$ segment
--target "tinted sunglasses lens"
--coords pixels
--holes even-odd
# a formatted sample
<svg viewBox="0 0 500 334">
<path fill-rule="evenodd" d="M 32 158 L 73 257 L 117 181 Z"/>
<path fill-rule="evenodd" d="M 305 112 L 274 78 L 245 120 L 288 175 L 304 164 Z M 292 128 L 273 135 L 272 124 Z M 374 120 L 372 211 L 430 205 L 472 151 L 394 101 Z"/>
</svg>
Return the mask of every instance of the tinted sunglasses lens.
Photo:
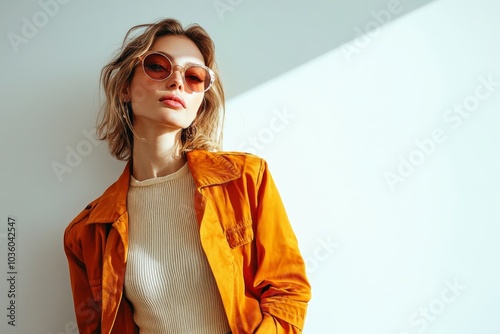
<svg viewBox="0 0 500 334">
<path fill-rule="evenodd" d="M 172 71 L 172 65 L 170 61 L 165 56 L 158 54 L 150 54 L 144 58 L 143 65 L 144 70 L 147 75 L 151 78 L 155 80 L 163 80 L 169 77 Z"/>
<path fill-rule="evenodd" d="M 185 71 L 185 80 L 187 85 L 192 91 L 197 92 L 204 92 L 210 87 L 211 83 L 211 78 L 210 74 L 206 68 L 199 66 L 189 66 Z"/>
</svg>

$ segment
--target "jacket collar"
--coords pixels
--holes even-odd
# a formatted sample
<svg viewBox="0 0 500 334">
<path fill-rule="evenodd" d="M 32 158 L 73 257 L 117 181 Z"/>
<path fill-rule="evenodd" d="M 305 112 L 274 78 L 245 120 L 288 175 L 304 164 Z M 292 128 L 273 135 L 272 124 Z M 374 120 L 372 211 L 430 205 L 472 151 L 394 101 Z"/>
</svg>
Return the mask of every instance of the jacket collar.
<svg viewBox="0 0 500 334">
<path fill-rule="evenodd" d="M 219 153 L 200 150 L 186 151 L 187 162 L 197 188 L 200 192 L 203 187 L 222 184 L 238 178 L 242 175 L 229 160 Z M 101 223 L 112 223 L 118 220 L 119 217 L 126 213 L 127 209 L 127 196 L 132 166 L 130 160 L 118 180 L 114 183 L 95 201 L 91 205 L 91 211 L 86 224 Z"/>
</svg>

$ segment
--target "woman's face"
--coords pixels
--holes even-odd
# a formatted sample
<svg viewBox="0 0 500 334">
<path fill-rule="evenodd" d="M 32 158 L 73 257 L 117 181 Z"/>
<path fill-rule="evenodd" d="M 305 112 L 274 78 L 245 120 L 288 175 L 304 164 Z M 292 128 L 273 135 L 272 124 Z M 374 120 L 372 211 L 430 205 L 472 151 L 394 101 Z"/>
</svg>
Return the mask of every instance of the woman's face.
<svg viewBox="0 0 500 334">
<path fill-rule="evenodd" d="M 190 126 L 195 118 L 202 102 L 204 94 L 191 91 L 185 84 L 182 77 L 182 69 L 178 65 L 183 67 L 189 63 L 205 65 L 203 57 L 196 45 L 189 38 L 182 36 L 169 35 L 158 38 L 149 51 L 156 51 L 168 54 L 173 64 L 174 73 L 167 79 L 163 81 L 154 81 L 144 73 L 141 63 L 137 65 L 128 90 L 128 98 L 130 99 L 134 116 L 134 129 L 142 133 L 149 130 L 156 129 L 162 132 L 179 131 Z"/>
</svg>

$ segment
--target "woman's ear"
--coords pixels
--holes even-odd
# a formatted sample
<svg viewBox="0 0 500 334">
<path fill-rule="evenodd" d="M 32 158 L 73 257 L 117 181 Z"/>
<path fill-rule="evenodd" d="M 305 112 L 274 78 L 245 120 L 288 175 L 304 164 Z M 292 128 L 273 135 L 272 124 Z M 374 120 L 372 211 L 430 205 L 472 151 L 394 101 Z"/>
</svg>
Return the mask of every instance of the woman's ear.
<svg viewBox="0 0 500 334">
<path fill-rule="evenodd" d="M 127 85 L 123 87 L 121 94 L 121 100 L 124 102 L 130 102 L 131 100 L 129 92 L 129 86 Z"/>
</svg>

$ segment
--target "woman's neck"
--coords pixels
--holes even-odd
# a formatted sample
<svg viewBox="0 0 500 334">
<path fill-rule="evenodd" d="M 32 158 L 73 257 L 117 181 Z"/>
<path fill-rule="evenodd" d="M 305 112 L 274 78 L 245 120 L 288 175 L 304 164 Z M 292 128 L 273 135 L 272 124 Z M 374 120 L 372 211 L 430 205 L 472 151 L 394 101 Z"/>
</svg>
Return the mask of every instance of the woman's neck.
<svg viewBox="0 0 500 334">
<path fill-rule="evenodd" d="M 134 138 L 132 161 L 133 165 L 133 174 L 134 178 L 140 181 L 163 176 L 173 173 L 180 169 L 186 162 L 185 156 L 180 152 L 181 142 L 181 130 L 174 132 L 169 132 L 157 135 L 150 132 L 145 136 L 140 136 Z"/>
</svg>

